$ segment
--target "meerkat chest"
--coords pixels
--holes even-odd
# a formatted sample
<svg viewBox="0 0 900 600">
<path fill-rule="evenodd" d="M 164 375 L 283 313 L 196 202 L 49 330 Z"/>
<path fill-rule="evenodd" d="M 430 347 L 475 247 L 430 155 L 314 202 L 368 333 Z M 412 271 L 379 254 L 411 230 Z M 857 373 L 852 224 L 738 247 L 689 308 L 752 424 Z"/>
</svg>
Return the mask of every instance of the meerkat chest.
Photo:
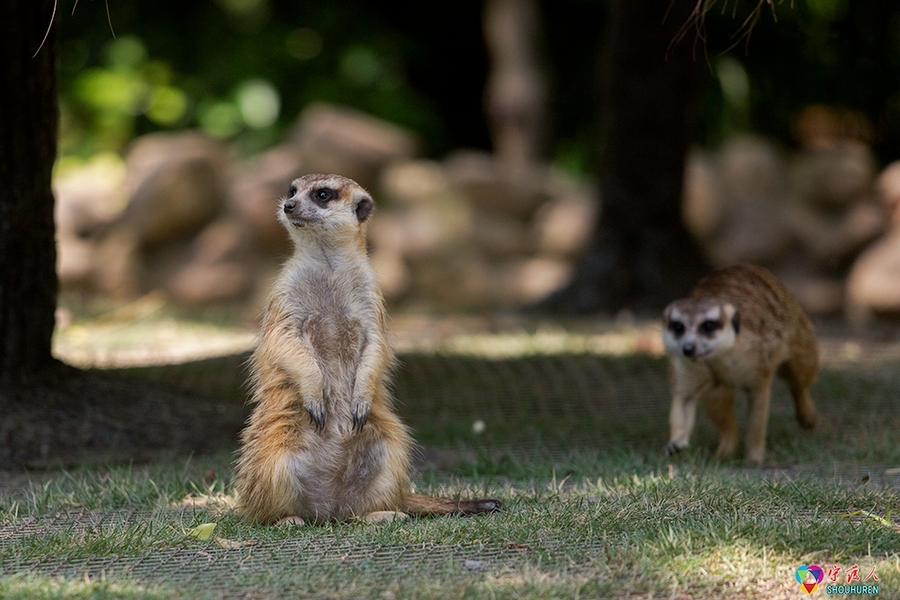
<svg viewBox="0 0 900 600">
<path fill-rule="evenodd" d="M 757 387 L 762 380 L 772 375 L 785 358 L 785 346 L 780 339 L 768 339 L 763 336 L 747 336 L 738 344 L 720 355 L 712 357 L 708 360 L 708 365 L 713 376 L 716 380 L 738 388 L 751 389 Z"/>
<path fill-rule="evenodd" d="M 366 294 L 357 294 L 352 286 L 347 286 L 345 281 L 336 280 L 318 272 L 311 272 L 301 279 L 302 284 L 295 291 L 294 297 L 297 301 L 297 311 L 300 333 L 309 340 L 311 346 L 322 362 L 339 361 L 343 362 L 355 360 L 366 340 L 371 311 L 364 301 Z"/>
<path fill-rule="evenodd" d="M 758 378 L 758 371 L 756 363 L 743 353 L 732 351 L 719 356 L 709 358 L 706 362 L 714 380 L 719 383 L 739 388 L 744 388 L 755 384 Z"/>
</svg>

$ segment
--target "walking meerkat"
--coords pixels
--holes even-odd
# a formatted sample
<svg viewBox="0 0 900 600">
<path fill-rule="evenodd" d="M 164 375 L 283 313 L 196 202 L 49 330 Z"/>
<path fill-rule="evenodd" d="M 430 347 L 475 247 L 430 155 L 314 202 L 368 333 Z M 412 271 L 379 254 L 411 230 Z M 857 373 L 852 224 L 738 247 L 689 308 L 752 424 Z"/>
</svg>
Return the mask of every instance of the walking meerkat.
<svg viewBox="0 0 900 600">
<path fill-rule="evenodd" d="M 371 196 L 355 182 L 342 176 L 314 174 L 295 179 L 277 214 L 296 247 L 273 286 L 261 326 L 259 343 L 250 361 L 253 411 L 241 436 L 241 447 L 236 464 L 236 485 L 239 507 L 248 520 L 258 523 L 348 520 L 355 517 L 376 520 L 407 514 L 421 515 L 470 514 L 494 511 L 501 506 L 497 500 L 458 501 L 412 494 L 409 476 L 412 440 L 408 430 L 393 411 L 386 381 L 394 358 L 387 339 L 383 300 L 366 252 L 365 228 L 374 206 Z"/>
<path fill-rule="evenodd" d="M 734 395 L 737 390 L 744 390 L 749 396 L 749 419 L 744 462 L 757 465 L 763 462 L 772 382 L 776 374 L 787 382 L 795 403 L 797 419 L 802 427 L 810 429 L 816 426 L 817 413 L 808 391 L 818 372 L 818 350 L 813 326 L 797 302 L 772 273 L 760 266 L 738 265 L 717 270 L 702 278 L 689 297 L 672 302 L 664 311 L 664 344 L 670 359 L 672 398 L 670 417 L 670 440 L 665 449 L 671 455 L 687 447 L 693 427 L 697 402 L 701 400 L 718 431 L 719 441 L 716 457 L 731 457 L 738 446 L 738 431 L 734 413 Z"/>
</svg>

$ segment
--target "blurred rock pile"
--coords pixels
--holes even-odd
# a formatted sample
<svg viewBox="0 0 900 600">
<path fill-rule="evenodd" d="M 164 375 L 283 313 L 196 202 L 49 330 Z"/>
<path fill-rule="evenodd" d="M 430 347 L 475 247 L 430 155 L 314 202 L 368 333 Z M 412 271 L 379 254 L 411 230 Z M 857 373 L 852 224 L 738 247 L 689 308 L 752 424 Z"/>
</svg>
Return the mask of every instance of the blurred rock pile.
<svg viewBox="0 0 900 600">
<path fill-rule="evenodd" d="M 153 134 L 135 140 L 123 163 L 102 157 L 78 168 L 61 169 L 55 181 L 60 274 L 62 289 L 125 299 L 160 290 L 178 303 L 247 302 L 258 306 L 281 262 L 290 252 L 290 243 L 275 216 L 278 199 L 287 192 L 291 179 L 308 172 L 336 172 L 355 179 L 375 195 L 378 211 L 370 226 L 372 259 L 389 302 L 432 308 L 479 308 L 522 305 L 540 298 L 563 283 L 590 233 L 596 212 L 593 190 L 549 168 L 519 169 L 503 166 L 487 153 L 463 152 L 439 162 L 417 158 L 417 139 L 407 131 L 355 111 L 326 105 L 312 105 L 301 114 L 287 141 L 249 160 L 240 160 L 229 146 L 193 132 Z"/>
<path fill-rule="evenodd" d="M 536 301 L 565 283 L 593 228 L 597 214 L 597 190 L 547 166 L 518 167 L 484 152 L 459 151 L 440 161 L 418 158 L 416 136 L 398 127 L 348 109 L 319 104 L 305 109 L 285 142 L 249 160 L 240 159 L 228 145 L 192 132 L 147 135 L 135 141 L 123 162 L 101 157 L 77 168 L 60 169 L 56 181 L 59 269 L 63 289 L 126 299 L 159 290 L 178 303 L 242 302 L 258 308 L 275 272 L 292 249 L 274 213 L 292 178 L 311 172 L 337 172 L 357 180 L 374 194 L 378 208 L 369 230 L 372 260 L 389 303 L 413 307 L 441 309 L 472 309 L 521 306 Z M 703 244 L 713 265 L 752 261 L 772 268 L 813 314 L 900 313 L 900 162 L 879 173 L 868 145 L 857 140 L 810 134 L 802 149 L 785 155 L 772 143 L 753 137 L 734 138 L 715 153 L 694 152 L 687 167 L 684 219 L 690 231 Z"/>
<path fill-rule="evenodd" d="M 900 313 L 900 219 L 891 220 L 888 215 L 897 208 L 900 197 L 900 164 L 891 165 L 880 174 L 868 144 L 838 136 L 831 138 L 817 137 L 789 155 L 783 154 L 774 144 L 755 137 L 735 137 L 714 154 L 695 152 L 688 162 L 683 215 L 690 231 L 703 244 L 712 263 L 717 266 L 749 261 L 772 268 L 811 313 L 822 315 L 849 312 L 857 317 L 873 313 Z"/>
</svg>

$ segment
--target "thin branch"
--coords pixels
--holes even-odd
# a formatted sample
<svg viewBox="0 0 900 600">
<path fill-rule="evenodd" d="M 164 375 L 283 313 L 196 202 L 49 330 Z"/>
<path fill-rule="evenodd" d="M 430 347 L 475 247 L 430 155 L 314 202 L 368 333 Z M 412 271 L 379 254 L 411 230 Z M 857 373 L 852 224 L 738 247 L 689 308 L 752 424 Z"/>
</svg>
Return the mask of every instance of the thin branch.
<svg viewBox="0 0 900 600">
<path fill-rule="evenodd" d="M 48 38 L 51 31 L 57 10 L 58 0 L 54 0 L 53 10 L 49 24 L 44 36 L 39 47 L 32 57 L 35 58 L 39 53 Z M 105 0 L 105 4 L 109 27 L 113 38 L 116 39 L 116 35 L 112 24 L 111 15 L 109 8 L 109 1 Z M 71 14 L 74 16 L 79 0 L 75 0 Z"/>
<path fill-rule="evenodd" d="M 111 16 L 109 8 L 109 4 L 108 0 L 105 0 L 106 9 L 108 20 L 108 22 L 113 39 L 116 39 L 116 36 L 113 27 L 111 19 Z"/>
<path fill-rule="evenodd" d="M 57 0 L 54 0 L 53 10 L 49 24 L 44 36 L 39 47 L 31 58 L 35 58 L 39 53 L 43 46 L 46 42 L 48 38 L 51 31 L 52 27 L 54 21 L 57 8 Z"/>
<path fill-rule="evenodd" d="M 702 43 L 705 51 L 707 42 L 705 31 L 706 27 L 706 15 L 716 5 L 719 0 L 697 0 L 690 13 L 675 35 L 669 45 L 667 55 L 693 31 L 694 35 L 694 51 L 695 57 L 697 44 Z M 755 26 L 759 23 L 764 5 L 769 5 L 774 20 L 777 24 L 777 16 L 775 8 L 776 3 L 781 4 L 785 0 L 757 0 L 757 3 L 732 36 L 734 42 L 721 53 L 728 53 L 744 41 L 748 52 L 750 39 Z M 735 0 L 731 6 L 732 19 L 737 17 L 739 0 Z M 721 5 L 723 15 L 728 9 L 729 0 L 724 0 Z M 666 16 L 668 16 L 676 0 L 671 0 Z M 789 3 L 793 9 L 793 0 Z"/>
</svg>

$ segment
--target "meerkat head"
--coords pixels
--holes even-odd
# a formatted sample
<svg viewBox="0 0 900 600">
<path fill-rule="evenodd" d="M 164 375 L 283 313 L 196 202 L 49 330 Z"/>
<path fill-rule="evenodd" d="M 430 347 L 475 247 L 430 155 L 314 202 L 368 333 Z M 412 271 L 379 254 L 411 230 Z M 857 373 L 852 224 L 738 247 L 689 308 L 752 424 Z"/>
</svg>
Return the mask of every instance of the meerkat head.
<svg viewBox="0 0 900 600">
<path fill-rule="evenodd" d="M 673 302 L 664 310 L 664 328 L 663 335 L 665 347 L 670 354 L 681 355 L 693 359 L 702 359 L 733 346 L 740 328 L 739 316 L 733 304 L 714 298 L 688 298 Z"/>
<path fill-rule="evenodd" d="M 305 236 L 327 234 L 331 236 L 356 235 L 363 231 L 366 222 L 374 208 L 374 200 L 361 186 L 351 179 L 338 175 L 310 174 L 294 180 L 291 185 L 287 196 L 280 201 L 278 213 L 278 217 L 293 239 L 299 243 Z"/>
</svg>

